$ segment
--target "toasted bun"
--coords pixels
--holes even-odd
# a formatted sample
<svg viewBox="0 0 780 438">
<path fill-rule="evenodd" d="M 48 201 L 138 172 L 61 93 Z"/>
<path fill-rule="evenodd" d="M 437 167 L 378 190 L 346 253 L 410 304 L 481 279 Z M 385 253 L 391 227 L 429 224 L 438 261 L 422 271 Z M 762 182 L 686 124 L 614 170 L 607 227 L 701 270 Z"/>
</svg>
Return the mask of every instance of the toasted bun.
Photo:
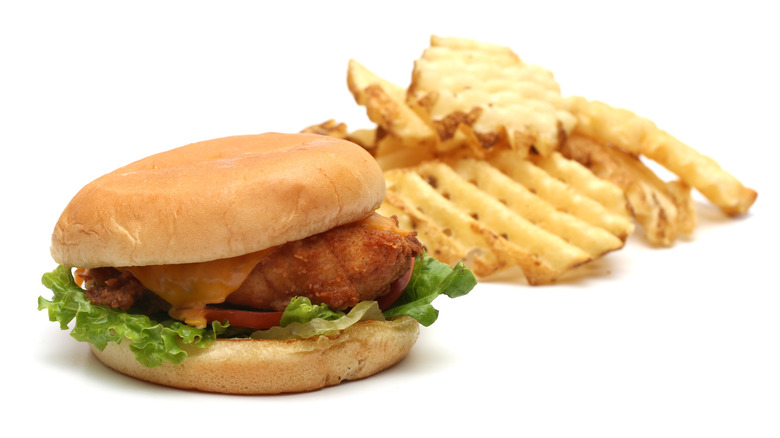
<svg viewBox="0 0 780 438">
<path fill-rule="evenodd" d="M 194 347 L 188 348 L 188 356 L 180 365 L 165 364 L 154 368 L 147 368 L 137 362 L 127 340 L 120 344 L 109 343 L 103 351 L 91 348 L 97 358 L 107 366 L 123 374 L 146 381 L 172 387 L 210 392 L 234 394 L 273 394 L 310 391 L 338 384 L 343 381 L 365 378 L 394 365 L 406 356 L 416 340 L 419 332 L 418 321 L 406 316 L 386 321 L 369 321 L 357 323 L 336 335 L 286 341 L 242 339 L 219 339 L 205 349 Z"/>
<path fill-rule="evenodd" d="M 53 232 L 51 252 L 56 262 L 71 267 L 134 266 L 200 262 L 237 256 L 307 237 L 365 217 L 379 206 L 384 196 L 385 184 L 381 169 L 365 150 L 349 141 L 309 134 L 268 134 L 236 136 L 195 143 L 145 158 L 101 177 L 84 187 L 64 210 Z"/>
</svg>

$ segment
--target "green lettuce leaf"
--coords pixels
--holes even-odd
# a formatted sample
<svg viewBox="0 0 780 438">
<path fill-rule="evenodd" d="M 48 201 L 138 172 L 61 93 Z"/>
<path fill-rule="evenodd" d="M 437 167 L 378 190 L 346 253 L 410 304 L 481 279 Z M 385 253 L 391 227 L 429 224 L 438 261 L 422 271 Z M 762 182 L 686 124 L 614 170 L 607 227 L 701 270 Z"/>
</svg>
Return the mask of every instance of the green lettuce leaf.
<svg viewBox="0 0 780 438">
<path fill-rule="evenodd" d="M 86 298 L 83 291 L 75 282 L 69 269 L 61 265 L 53 271 L 43 275 L 42 283 L 55 293 L 51 301 L 39 296 L 38 303 L 38 310 L 48 309 L 49 320 L 59 322 L 61 329 L 65 330 L 71 322 L 75 321 L 71 334 L 76 340 L 90 343 L 102 351 L 109 342 L 120 343 L 125 337 L 133 342 L 130 347 L 139 362 L 148 367 L 160 366 L 164 360 L 175 364 L 181 363 L 187 355 L 180 345 L 189 344 L 199 347 L 207 347 L 227 327 L 217 322 L 207 329 L 199 329 L 171 319 L 161 322 L 154 321 L 145 315 L 130 313 L 100 305 L 94 305 Z"/>
<path fill-rule="evenodd" d="M 158 322 L 145 315 L 130 313 L 105 306 L 92 304 L 86 297 L 83 290 L 76 284 L 69 268 L 60 265 L 53 271 L 43 275 L 42 283 L 54 292 L 52 300 L 38 298 L 38 310 L 48 310 L 49 320 L 58 322 L 64 331 L 74 321 L 71 336 L 80 341 L 90 343 L 102 351 L 109 342 L 119 343 L 126 338 L 132 342 L 129 346 L 140 363 L 148 367 L 159 366 L 165 361 L 175 364 L 181 363 L 188 354 L 181 346 L 188 344 L 205 348 L 219 336 L 229 335 L 227 325 L 216 322 L 204 329 L 195 328 L 165 316 Z M 298 297 L 293 299 L 283 314 L 280 327 L 252 332 L 250 337 L 258 339 L 290 339 L 311 337 L 337 332 L 363 320 L 382 320 L 402 315 L 413 317 L 425 326 L 431 325 L 438 318 L 438 311 L 430 304 L 438 295 L 446 295 L 453 298 L 465 295 L 476 285 L 476 280 L 472 273 L 461 264 L 453 268 L 424 254 L 416 260 L 410 282 L 398 300 L 388 309 L 382 312 L 375 301 L 360 302 L 347 313 L 332 310 L 326 305 L 313 305 L 308 298 Z"/>
<path fill-rule="evenodd" d="M 343 312 L 331 310 L 327 304 L 313 305 L 308 297 L 293 297 L 281 316 L 280 325 L 284 327 L 294 322 L 302 324 L 306 323 L 316 318 L 327 320 L 335 320 L 344 316 Z"/>
<path fill-rule="evenodd" d="M 477 283 L 473 273 L 460 262 L 453 268 L 446 264 L 424 254 L 423 256 L 415 261 L 412 276 L 408 285 L 397 301 L 388 309 L 384 311 L 384 316 L 388 318 L 396 316 L 405 315 L 415 318 L 422 326 L 429 326 L 437 320 L 439 311 L 430 304 L 438 295 L 445 295 L 454 298 L 466 295 Z"/>
<path fill-rule="evenodd" d="M 329 309 L 325 316 L 332 319 L 323 318 L 318 316 L 308 320 L 295 321 L 268 329 L 254 332 L 250 337 L 257 339 L 300 339 L 323 335 L 340 331 L 360 321 L 369 320 L 385 320 L 383 315 L 376 301 L 361 301 L 346 314 L 341 313 L 340 317 L 332 318 L 333 311 Z M 302 303 L 306 306 L 306 301 L 311 306 L 309 298 L 300 298 L 292 301 L 288 308 L 295 307 Z"/>
</svg>

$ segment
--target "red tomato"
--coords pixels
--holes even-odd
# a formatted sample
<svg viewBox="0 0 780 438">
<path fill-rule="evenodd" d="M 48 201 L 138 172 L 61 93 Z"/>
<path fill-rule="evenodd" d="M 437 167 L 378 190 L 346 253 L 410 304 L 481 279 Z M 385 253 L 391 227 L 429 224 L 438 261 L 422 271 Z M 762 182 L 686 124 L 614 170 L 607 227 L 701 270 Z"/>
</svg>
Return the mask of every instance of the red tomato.
<svg viewBox="0 0 780 438">
<path fill-rule="evenodd" d="M 254 311 L 229 309 L 225 309 L 207 306 L 204 310 L 207 323 L 210 324 L 214 321 L 224 322 L 226 320 L 233 326 L 249 328 L 258 330 L 271 328 L 280 324 L 280 320 L 283 312 L 276 312 Z"/>
<path fill-rule="evenodd" d="M 388 308 L 398 299 L 405 289 L 409 282 L 411 277 L 414 265 L 414 257 L 409 270 L 401 277 L 392 284 L 389 292 L 377 300 L 380 310 L 384 311 Z"/>
</svg>

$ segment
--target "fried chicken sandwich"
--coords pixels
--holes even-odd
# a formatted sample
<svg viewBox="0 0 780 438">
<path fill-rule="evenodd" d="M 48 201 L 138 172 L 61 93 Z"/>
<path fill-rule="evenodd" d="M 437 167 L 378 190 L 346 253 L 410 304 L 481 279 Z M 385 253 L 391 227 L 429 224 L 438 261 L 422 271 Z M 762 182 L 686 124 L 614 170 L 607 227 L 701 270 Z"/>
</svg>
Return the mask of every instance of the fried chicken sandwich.
<svg viewBox="0 0 780 438">
<path fill-rule="evenodd" d="M 73 321 L 72 337 L 91 344 L 92 351 L 105 365 L 129 376 L 169 386 L 213 392 L 252 394 L 308 391 L 370 376 L 399 362 L 407 355 L 419 335 L 419 324 L 430 325 L 439 313 L 429 304 L 437 295 L 462 296 L 476 284 L 473 275 L 461 265 L 452 268 L 426 256 L 414 233 L 400 229 L 395 220 L 374 213 L 384 198 L 385 182 L 380 168 L 365 150 L 347 141 L 317 135 L 269 133 L 221 138 L 192 144 L 147 157 L 100 177 L 83 188 L 66 207 L 53 231 L 51 253 L 59 267 L 43 276 L 43 283 L 54 292 L 53 300 L 39 298 L 39 306 L 65 330 Z"/>
</svg>

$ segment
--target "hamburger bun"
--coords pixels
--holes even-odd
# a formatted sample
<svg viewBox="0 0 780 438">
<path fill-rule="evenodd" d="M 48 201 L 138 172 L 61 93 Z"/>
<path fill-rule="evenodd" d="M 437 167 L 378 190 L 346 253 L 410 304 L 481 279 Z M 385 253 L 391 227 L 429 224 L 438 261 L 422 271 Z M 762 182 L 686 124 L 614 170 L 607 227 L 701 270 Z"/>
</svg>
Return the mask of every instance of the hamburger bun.
<svg viewBox="0 0 780 438">
<path fill-rule="evenodd" d="M 310 236 L 364 218 L 379 207 L 385 194 L 385 182 L 380 168 L 368 152 L 348 141 L 319 135 L 266 133 L 222 138 L 191 144 L 144 158 L 96 179 L 79 191 L 63 212 L 53 231 L 51 253 L 57 263 L 70 267 L 137 266 L 200 262 L 239 256 Z"/>
<path fill-rule="evenodd" d="M 139 364 L 129 348 L 129 341 L 125 340 L 121 344 L 109 343 L 102 352 L 93 347 L 92 351 L 101 362 L 120 373 L 145 381 L 177 388 L 229 394 L 272 394 L 310 391 L 338 384 L 343 381 L 362 379 L 394 365 L 406 356 L 416 340 L 419 332 L 419 323 L 413 318 L 402 316 L 391 320 L 360 322 L 334 335 L 294 340 L 218 339 L 207 348 L 187 347 L 188 357 L 178 366 L 167 363 L 152 369 Z"/>
</svg>

